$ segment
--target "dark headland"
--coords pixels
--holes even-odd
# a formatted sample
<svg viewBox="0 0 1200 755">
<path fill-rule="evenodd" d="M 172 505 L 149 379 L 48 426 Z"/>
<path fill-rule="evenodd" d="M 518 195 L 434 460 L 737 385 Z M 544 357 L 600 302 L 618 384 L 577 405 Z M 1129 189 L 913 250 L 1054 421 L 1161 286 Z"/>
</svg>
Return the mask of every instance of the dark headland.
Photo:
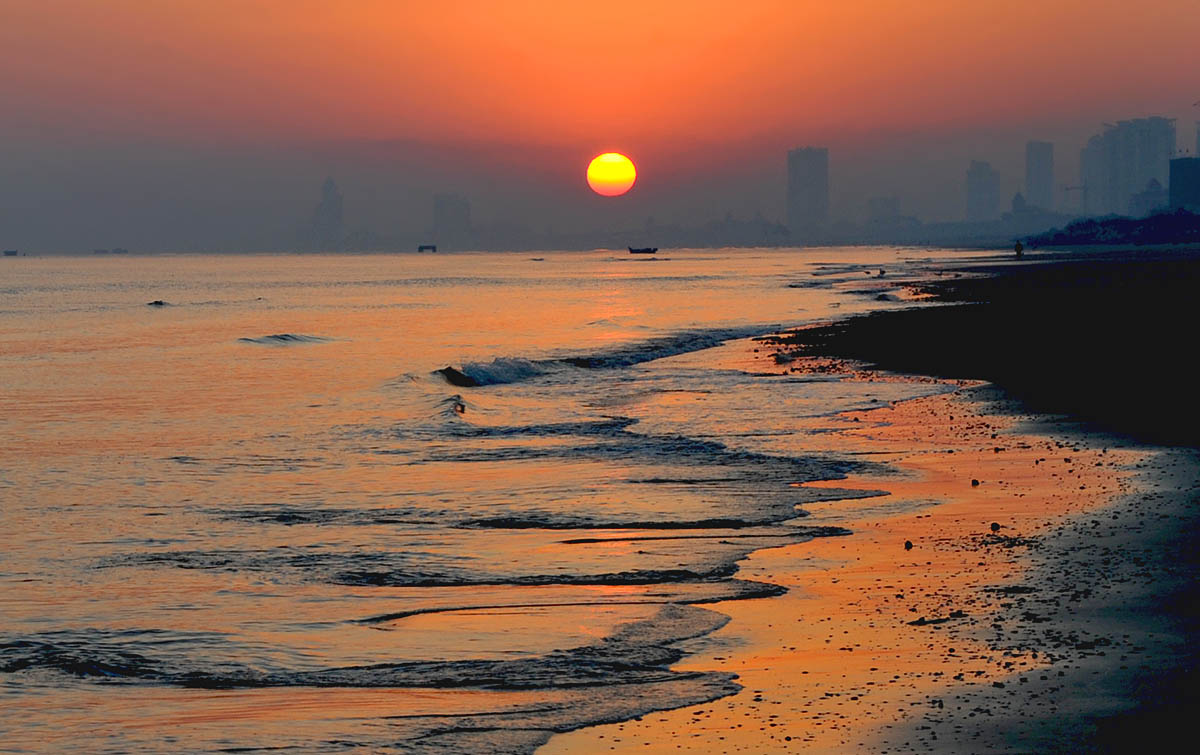
<svg viewBox="0 0 1200 755">
<path fill-rule="evenodd" d="M 955 307 L 930 307 L 875 314 L 821 327 L 796 331 L 767 340 L 781 350 L 780 361 L 799 354 L 860 360 L 890 371 L 950 378 L 981 379 L 992 382 L 1036 412 L 1069 415 L 1104 429 L 1148 442 L 1200 446 L 1200 387 L 1195 366 L 1197 329 L 1200 319 L 1200 250 L 1181 252 L 1136 252 L 1046 256 L 1037 261 L 1014 263 L 1002 261 L 940 272 L 935 281 L 918 286 L 918 292 Z"/>
</svg>

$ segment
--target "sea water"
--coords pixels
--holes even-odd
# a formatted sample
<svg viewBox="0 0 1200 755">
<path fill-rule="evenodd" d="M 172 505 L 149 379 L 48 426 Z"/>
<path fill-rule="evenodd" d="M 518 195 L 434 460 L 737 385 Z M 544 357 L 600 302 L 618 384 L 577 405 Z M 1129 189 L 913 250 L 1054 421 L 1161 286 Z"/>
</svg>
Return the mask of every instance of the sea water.
<svg viewBox="0 0 1200 755">
<path fill-rule="evenodd" d="M 687 639 L 702 638 L 726 621 L 705 605 L 727 599 L 770 599 L 780 588 L 737 578 L 737 560 L 756 549 L 852 535 L 853 526 L 805 526 L 803 505 L 853 492 L 800 487 L 880 466 L 824 451 L 821 438 L 834 414 L 941 389 L 922 384 L 849 382 L 835 374 L 799 376 L 755 353 L 754 335 L 907 304 L 903 288 L 937 255 L 921 249 L 663 250 L 653 257 L 611 252 L 17 258 L 0 266 L 0 749 L 101 751 L 284 748 L 337 751 L 358 746 L 432 752 L 528 752 L 556 732 L 718 698 L 739 689 L 731 674 L 671 671 Z"/>
</svg>

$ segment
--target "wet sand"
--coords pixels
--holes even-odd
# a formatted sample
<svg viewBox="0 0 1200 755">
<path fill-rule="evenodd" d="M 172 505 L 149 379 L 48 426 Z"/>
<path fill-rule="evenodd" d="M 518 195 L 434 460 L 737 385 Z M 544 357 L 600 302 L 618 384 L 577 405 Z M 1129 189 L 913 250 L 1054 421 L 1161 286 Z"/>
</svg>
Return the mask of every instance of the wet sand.
<svg viewBox="0 0 1200 755">
<path fill-rule="evenodd" d="M 981 388 L 847 416 L 859 426 L 844 433 L 847 451 L 866 441 L 874 453 L 889 454 L 904 478 L 854 478 L 848 483 L 891 491 L 887 497 L 811 506 L 807 523 L 855 521 L 855 535 L 758 552 L 744 563 L 741 575 L 788 586 L 790 592 L 778 598 L 717 604 L 733 621 L 701 642 L 680 669 L 735 671 L 744 691 L 714 703 L 555 737 L 541 752 L 636 751 L 923 751 L 1070 750 L 1094 739 L 1098 720 L 1133 709 L 1138 686 L 1170 669 L 1185 652 L 1186 637 L 1177 620 L 1154 606 L 1171 589 L 1155 541 L 1170 540 L 1181 499 L 1174 491 L 1195 489 L 1195 460 L 1189 453 L 1117 446 L 1115 439 L 1080 435 L 1074 426 L 1036 423 Z"/>
<path fill-rule="evenodd" d="M 1170 402 L 1186 399 L 1177 374 L 1161 382 L 1173 391 L 1136 400 L 1142 411 L 1129 416 L 1123 407 L 1094 407 L 1089 424 L 1027 411 L 1031 403 L 1045 412 L 1067 395 L 1084 405 L 1099 394 L 1096 384 L 1069 395 L 1061 386 L 1079 375 L 1050 371 L 1033 381 L 1012 352 L 996 357 L 996 377 L 1009 391 L 976 382 L 950 393 L 841 417 L 845 430 L 828 435 L 829 449 L 889 461 L 900 474 L 876 478 L 858 477 L 830 485 L 889 490 L 885 497 L 811 505 L 805 523 L 850 526 L 855 534 L 754 553 L 738 575 L 784 585 L 790 592 L 778 598 L 721 603 L 712 607 L 733 619 L 723 629 L 686 647 L 693 652 L 678 668 L 735 672 L 743 691 L 712 703 L 556 736 L 539 753 L 610 751 L 669 752 L 1123 751 L 1168 742 L 1196 713 L 1195 598 L 1198 462 L 1194 448 L 1145 446 L 1145 440 L 1186 438 L 1195 429 L 1170 422 Z M 847 369 L 824 356 L 839 352 L 865 357 L 886 338 L 912 322 L 904 313 L 880 316 L 857 343 L 854 323 L 808 350 L 812 334 L 795 339 L 786 369 L 797 372 Z M 944 360 L 929 373 L 967 377 L 952 364 L 956 352 L 929 347 Z M 1135 315 L 1108 337 L 1127 338 L 1145 323 Z M 1144 272 L 1140 296 L 1154 297 L 1155 277 Z M 1152 334 L 1131 351 L 1161 346 L 1165 337 Z M 1149 370 L 1133 389 L 1149 390 L 1156 375 Z M 1037 287 L 1020 307 L 1038 312 Z M 1054 345 L 1046 338 L 1033 351 L 1050 354 Z M 858 379 L 897 379 L 861 370 Z M 969 366 L 988 378 L 985 359 Z M 986 305 L 971 320 L 975 325 L 987 319 Z M 1163 354 L 1158 364 L 1180 359 L 1178 354 Z M 941 310 L 942 328 L 955 312 Z M 1054 296 L 1042 277 L 1041 296 Z M 990 316 L 1013 312 L 993 306 Z M 1128 379 L 1132 367 L 1114 371 Z"/>
</svg>

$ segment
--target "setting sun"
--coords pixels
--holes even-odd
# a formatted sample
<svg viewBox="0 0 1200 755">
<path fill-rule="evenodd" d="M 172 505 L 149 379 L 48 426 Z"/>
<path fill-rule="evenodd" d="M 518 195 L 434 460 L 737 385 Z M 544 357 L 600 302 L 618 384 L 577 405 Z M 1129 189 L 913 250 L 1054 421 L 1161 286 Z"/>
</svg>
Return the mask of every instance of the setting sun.
<svg viewBox="0 0 1200 755">
<path fill-rule="evenodd" d="M 627 157 L 619 153 L 611 152 L 599 155 L 592 160 L 587 169 L 587 181 L 592 190 L 603 196 L 618 196 L 627 192 L 633 185 L 636 179 L 636 170 L 632 161 Z"/>
</svg>

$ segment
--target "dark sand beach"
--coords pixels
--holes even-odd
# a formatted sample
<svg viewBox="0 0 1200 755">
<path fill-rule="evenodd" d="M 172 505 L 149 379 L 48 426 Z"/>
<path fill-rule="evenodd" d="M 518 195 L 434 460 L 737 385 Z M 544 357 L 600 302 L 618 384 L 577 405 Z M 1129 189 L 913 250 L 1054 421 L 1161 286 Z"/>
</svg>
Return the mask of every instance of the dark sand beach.
<svg viewBox="0 0 1200 755">
<path fill-rule="evenodd" d="M 991 381 L 1033 412 L 1063 414 L 1092 423 L 1094 429 L 1107 430 L 1154 443 L 1200 445 L 1200 413 L 1191 397 L 1196 383 L 1191 342 L 1197 320 L 1195 304 L 1200 285 L 1200 253 L 1159 251 L 1045 256 L 1037 261 L 1018 263 L 1002 259 L 965 268 L 940 271 L 933 282 L 917 287 L 918 293 L 955 306 L 951 311 L 927 308 L 881 314 L 790 334 L 767 342 L 781 349 L 781 359 L 802 355 L 858 359 L 893 372 Z"/>
<path fill-rule="evenodd" d="M 850 372 L 859 380 L 927 379 L 931 375 L 958 388 L 953 392 L 840 416 L 846 429 L 829 434 L 830 450 L 887 459 L 899 476 L 853 477 L 836 485 L 888 490 L 888 497 L 812 505 L 805 524 L 835 524 L 853 514 L 854 535 L 757 552 L 744 562 L 739 576 L 785 585 L 790 592 L 778 598 L 713 605 L 733 618 L 725 628 L 688 648 L 694 652 L 679 668 L 735 671 L 744 690 L 721 701 L 554 737 L 543 751 L 1124 752 L 1185 742 L 1197 707 L 1195 641 L 1200 615 L 1195 584 L 1199 468 L 1190 355 L 1191 301 L 1200 269 L 1195 253 L 1064 256 L 943 271 L 916 293 L 953 305 L 877 314 L 764 339 L 755 356 L 791 373 Z"/>
</svg>

